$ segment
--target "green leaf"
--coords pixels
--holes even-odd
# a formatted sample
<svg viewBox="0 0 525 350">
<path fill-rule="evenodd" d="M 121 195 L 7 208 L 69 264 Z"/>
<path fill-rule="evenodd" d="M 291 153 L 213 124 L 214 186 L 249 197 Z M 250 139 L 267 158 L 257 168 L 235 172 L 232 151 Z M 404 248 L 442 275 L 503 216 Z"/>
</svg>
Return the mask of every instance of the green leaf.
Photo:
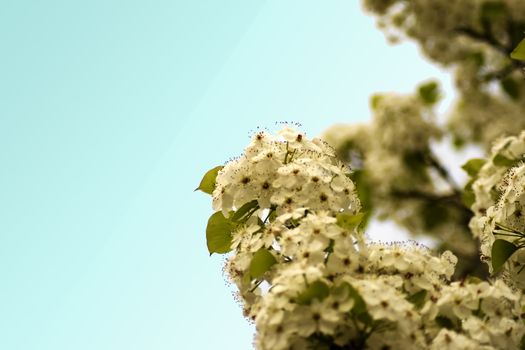
<svg viewBox="0 0 525 350">
<path fill-rule="evenodd" d="M 264 273 L 268 271 L 273 265 L 277 263 L 276 258 L 265 248 L 260 248 L 254 255 L 251 261 L 249 268 L 250 274 L 252 278 L 258 278 L 264 275 Z"/>
<path fill-rule="evenodd" d="M 486 162 L 486 159 L 474 158 L 466 162 L 461 168 L 471 177 L 476 177 L 479 172 L 481 168 Z"/>
<path fill-rule="evenodd" d="M 362 221 L 365 215 L 363 212 L 354 215 L 343 213 L 339 213 L 336 215 L 337 221 L 337 225 L 344 229 L 348 230 L 352 230 L 358 227 Z"/>
<path fill-rule="evenodd" d="M 270 211 L 268 218 L 269 223 L 270 222 L 274 222 L 277 217 L 277 211 L 273 208 L 271 208 Z"/>
<path fill-rule="evenodd" d="M 362 210 L 365 214 L 359 227 L 364 230 L 367 225 L 373 210 L 373 204 L 372 200 L 373 196 L 372 190 L 372 186 L 370 185 L 369 178 L 365 170 L 359 169 L 351 173 L 349 177 L 355 184 L 358 196 L 361 202 Z"/>
<path fill-rule="evenodd" d="M 350 285 L 346 282 L 342 282 L 340 285 L 336 286 L 332 286 L 331 291 L 331 295 L 339 299 L 347 300 L 350 296 Z"/>
<path fill-rule="evenodd" d="M 520 86 L 512 77 L 508 76 L 500 82 L 500 84 L 503 90 L 508 96 L 514 100 L 518 99 L 520 95 Z"/>
<path fill-rule="evenodd" d="M 500 154 L 497 154 L 493 159 L 493 163 L 497 166 L 512 167 L 518 161 L 511 159 L 510 159 Z"/>
<path fill-rule="evenodd" d="M 471 179 L 465 186 L 463 191 L 462 194 L 462 201 L 464 205 L 468 208 L 471 208 L 472 206 L 475 202 L 475 194 L 473 189 L 472 186 L 475 181 L 475 179 Z"/>
<path fill-rule="evenodd" d="M 464 145 L 465 147 L 466 142 L 464 139 L 457 135 L 455 135 L 453 136 L 453 140 L 452 142 L 455 149 L 461 149 Z"/>
<path fill-rule="evenodd" d="M 304 305 L 309 305 L 314 299 L 318 299 L 320 301 L 324 300 L 330 293 L 330 289 L 324 282 L 320 281 L 315 281 L 307 286 L 307 288 L 297 296 L 296 300 L 295 300 L 297 304 Z"/>
<path fill-rule="evenodd" d="M 346 282 L 343 282 L 338 288 L 337 292 L 341 293 L 341 290 L 345 290 L 345 293 L 354 300 L 354 304 L 351 310 L 352 315 L 358 319 L 358 320 L 367 325 L 371 325 L 373 323 L 373 319 L 368 312 L 366 303 L 357 290 L 353 286 Z"/>
<path fill-rule="evenodd" d="M 216 179 L 218 172 L 224 167 L 222 166 L 217 166 L 207 172 L 202 179 L 198 187 L 198 188 L 194 190 L 200 190 L 203 192 L 208 194 L 212 194 L 214 189 L 215 189 L 216 183 Z"/>
<path fill-rule="evenodd" d="M 455 327 L 453 321 L 449 318 L 444 316 L 438 315 L 435 319 L 436 324 L 441 327 L 443 328 L 450 329 L 454 329 Z"/>
<path fill-rule="evenodd" d="M 492 265 L 494 272 L 497 272 L 505 263 L 519 247 L 508 241 L 500 239 L 494 241 L 492 248 Z"/>
<path fill-rule="evenodd" d="M 258 202 L 257 200 L 253 200 L 247 203 L 246 203 L 242 206 L 231 216 L 230 220 L 235 222 L 239 222 L 247 220 L 250 217 L 245 217 L 249 212 L 254 210 L 258 206 Z"/>
<path fill-rule="evenodd" d="M 433 81 L 426 83 L 418 87 L 418 92 L 419 96 L 425 104 L 430 105 L 432 105 L 436 103 L 439 99 L 440 95 L 439 86 L 437 82 Z"/>
<path fill-rule="evenodd" d="M 407 300 L 413 304 L 417 309 L 421 308 L 424 304 L 426 298 L 427 292 L 426 290 L 422 290 L 418 292 L 408 297 L 407 296 Z"/>
<path fill-rule="evenodd" d="M 349 284 L 345 282 L 349 291 L 349 294 L 354 301 L 354 305 L 352 309 L 352 313 L 356 314 L 354 315 L 359 315 L 367 312 L 367 308 L 366 303 L 359 293 L 354 287 Z"/>
<path fill-rule="evenodd" d="M 208 250 L 210 254 L 217 253 L 221 254 L 229 252 L 231 250 L 232 236 L 231 232 L 234 230 L 235 226 L 231 221 L 224 217 L 221 211 L 218 211 L 210 216 L 207 226 L 206 231 L 207 244 Z"/>
<path fill-rule="evenodd" d="M 511 58 L 517 60 L 525 61 L 525 40 L 524 38 L 512 52 L 510 55 Z"/>
<path fill-rule="evenodd" d="M 357 316 L 367 312 L 366 303 L 357 290 L 351 285 L 347 282 L 343 282 L 338 286 L 332 288 L 332 294 L 335 296 L 346 296 L 354 300 L 354 304 L 351 310 L 354 315 Z"/>
<path fill-rule="evenodd" d="M 478 277 L 474 276 L 467 276 L 466 278 L 466 282 L 470 284 L 478 284 L 484 282 L 483 280 Z"/>
</svg>

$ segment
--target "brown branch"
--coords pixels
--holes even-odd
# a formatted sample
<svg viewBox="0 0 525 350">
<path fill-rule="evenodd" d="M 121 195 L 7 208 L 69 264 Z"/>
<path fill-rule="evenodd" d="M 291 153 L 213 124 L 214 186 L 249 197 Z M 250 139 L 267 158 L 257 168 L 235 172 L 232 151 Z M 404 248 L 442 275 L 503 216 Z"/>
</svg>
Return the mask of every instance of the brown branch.
<svg viewBox="0 0 525 350">
<path fill-rule="evenodd" d="M 464 35 L 470 38 L 487 44 L 493 47 L 505 55 L 508 56 L 512 50 L 498 42 L 493 36 L 486 33 L 481 33 L 474 30 L 470 28 L 457 28 L 456 31 L 459 34 Z"/>
<path fill-rule="evenodd" d="M 425 162 L 430 166 L 434 168 L 438 173 L 449 185 L 453 191 L 455 195 L 461 192 L 460 188 L 444 166 L 440 163 L 438 159 L 431 151 L 425 153 Z"/>
<path fill-rule="evenodd" d="M 480 79 L 484 82 L 489 82 L 495 80 L 501 80 L 503 79 L 516 70 L 523 69 L 524 67 L 523 62 L 512 60 L 511 63 L 502 68 L 502 69 L 484 74 Z"/>
<path fill-rule="evenodd" d="M 444 195 L 425 192 L 420 191 L 416 190 L 409 190 L 405 191 L 393 190 L 390 194 L 401 199 L 418 199 L 427 201 L 438 202 L 446 204 L 452 204 L 458 207 L 465 208 L 459 197 L 456 193 L 448 194 L 444 194 Z"/>
</svg>

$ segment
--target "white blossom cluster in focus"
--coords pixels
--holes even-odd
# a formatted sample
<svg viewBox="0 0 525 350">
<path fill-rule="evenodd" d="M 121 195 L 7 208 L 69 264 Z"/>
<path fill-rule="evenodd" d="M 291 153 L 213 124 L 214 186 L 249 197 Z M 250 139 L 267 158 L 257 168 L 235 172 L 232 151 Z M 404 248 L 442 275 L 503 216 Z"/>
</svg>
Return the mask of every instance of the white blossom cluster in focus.
<svg viewBox="0 0 525 350">
<path fill-rule="evenodd" d="M 475 197 L 472 209 L 475 214 L 470 223 L 470 227 L 474 235 L 481 239 L 481 250 L 484 260 L 488 262 L 492 271 L 492 248 L 497 239 L 507 241 L 520 248 L 523 243 L 523 237 L 519 234 L 525 231 L 524 209 L 525 205 L 525 163 L 523 162 L 525 154 L 525 131 L 518 136 L 503 138 L 497 141 L 494 145 L 488 160 L 480 169 L 472 186 Z M 510 276 L 509 280 L 521 288 L 525 288 L 525 250 L 518 249 L 510 257 L 503 267 Z"/>
<path fill-rule="evenodd" d="M 239 208 L 244 204 L 252 200 L 257 200 L 260 209 L 268 209 L 275 205 L 279 214 L 298 208 L 309 208 L 313 210 L 327 210 L 331 212 L 348 211 L 356 213 L 359 209 L 359 201 L 354 193 L 355 189 L 353 183 L 347 176 L 349 172 L 348 167 L 336 158 L 333 149 L 317 138 L 312 141 L 290 128 L 284 128 L 276 138 L 264 131 L 257 133 L 241 157 L 230 162 L 221 170 L 217 180 L 217 185 L 213 195 L 213 209 L 220 209 L 226 214 L 234 208 Z M 318 196 L 311 196 L 314 192 Z"/>
<path fill-rule="evenodd" d="M 303 134 L 286 127 L 276 138 L 265 132 L 257 133 L 243 155 L 225 165 L 216 175 L 213 205 L 217 211 L 208 222 L 207 235 L 209 247 L 221 246 L 216 252 L 231 252 L 225 267 L 230 279 L 238 288 L 245 315 L 255 323 L 257 331 L 255 345 L 259 349 L 476 349 L 517 348 L 525 331 L 521 315 L 521 293 L 512 290 L 500 280 L 493 283 L 470 280 L 450 282 L 458 259 L 448 250 L 438 256 L 428 249 L 413 242 L 385 244 L 367 242 L 361 228 L 362 213 L 349 169 L 336 159 L 332 149 L 319 140 L 310 141 Z"/>
</svg>

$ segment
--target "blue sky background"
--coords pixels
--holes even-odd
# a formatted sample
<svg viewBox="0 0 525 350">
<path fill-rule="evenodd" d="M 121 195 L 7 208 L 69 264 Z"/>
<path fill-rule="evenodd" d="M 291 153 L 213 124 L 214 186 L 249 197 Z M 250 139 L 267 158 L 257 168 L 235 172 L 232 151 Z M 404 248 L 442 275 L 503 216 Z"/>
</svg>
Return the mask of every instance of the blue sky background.
<svg viewBox="0 0 525 350">
<path fill-rule="evenodd" d="M 239 154 L 256 126 L 274 128 L 275 121 L 298 121 L 311 137 L 334 123 L 368 120 L 368 95 L 380 91 L 410 92 L 419 81 L 435 76 L 450 83 L 442 72 L 423 61 L 411 43 L 389 48 L 371 18 L 362 13 L 358 0 L 277 0 L 119 1 L 35 1 L 19 0 L 0 3 L 0 256 L 0 349 L 127 349 L 249 349 L 254 329 L 243 319 L 222 274 L 222 257 L 207 255 L 204 231 L 211 209 L 209 197 L 193 191 L 205 171 Z"/>
</svg>

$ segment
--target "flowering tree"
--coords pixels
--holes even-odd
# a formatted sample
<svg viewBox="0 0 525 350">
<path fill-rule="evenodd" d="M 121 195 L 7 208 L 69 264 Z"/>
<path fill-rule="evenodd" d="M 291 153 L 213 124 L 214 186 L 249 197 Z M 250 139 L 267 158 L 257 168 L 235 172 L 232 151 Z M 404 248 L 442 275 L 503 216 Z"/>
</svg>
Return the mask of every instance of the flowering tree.
<svg viewBox="0 0 525 350">
<path fill-rule="evenodd" d="M 525 134 L 525 92 L 520 59 L 525 60 L 525 44 L 519 44 L 525 30 L 525 2 L 518 0 L 485 1 L 481 0 L 364 0 L 365 8 L 377 15 L 380 25 L 393 41 L 404 37 L 416 40 L 429 59 L 453 69 L 460 99 L 447 121 L 434 113 L 440 90 L 435 82 L 421 84 L 414 95 L 379 94 L 370 99 L 374 117 L 369 125 L 338 125 L 326 131 L 320 139 L 310 140 L 302 133 L 286 125 L 276 136 L 264 131 L 257 132 L 241 156 L 206 173 L 198 188 L 212 196 L 214 210 L 205 229 L 209 253 L 229 254 L 225 269 L 235 285 L 246 316 L 257 324 L 256 347 L 262 349 L 517 349 L 525 348 L 525 298 L 521 295 L 525 285 Z M 469 160 L 463 167 L 470 177 L 467 184 L 458 184 L 432 149 L 437 140 L 447 140 L 458 147 L 474 143 L 487 151 L 487 158 Z M 433 250 L 413 242 L 384 244 L 368 241 L 365 230 L 370 218 L 393 220 L 414 235 L 430 235 L 440 243 Z"/>
</svg>

